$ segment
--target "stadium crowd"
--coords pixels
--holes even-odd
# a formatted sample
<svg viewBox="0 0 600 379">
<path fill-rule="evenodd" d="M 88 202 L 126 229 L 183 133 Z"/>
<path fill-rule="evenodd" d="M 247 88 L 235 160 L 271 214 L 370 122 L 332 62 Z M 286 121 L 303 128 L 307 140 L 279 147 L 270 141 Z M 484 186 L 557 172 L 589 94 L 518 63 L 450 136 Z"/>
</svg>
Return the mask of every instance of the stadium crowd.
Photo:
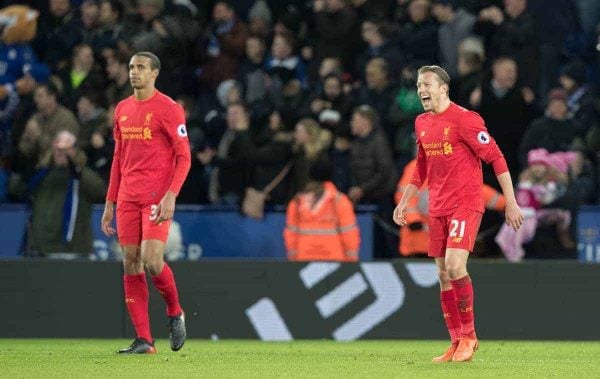
<svg viewBox="0 0 600 379">
<path fill-rule="evenodd" d="M 451 74 L 451 100 L 480 113 L 504 154 L 521 194 L 518 202 L 531 209 L 532 227 L 527 236 L 505 234 L 500 247 L 510 261 L 523 259 L 522 244 L 531 242 L 536 232 L 562 245 L 560 257 L 574 257 L 574 221 L 579 205 L 599 203 L 600 99 L 594 89 L 600 82 L 600 2 L 586 0 L 545 2 L 541 0 L 324 0 L 303 1 L 85 0 L 20 1 L 39 11 L 37 34 L 29 41 L 2 46 L 0 72 L 0 202 L 29 202 L 50 220 L 65 219 L 65 206 L 51 193 L 58 191 L 68 196 L 73 176 L 82 180 L 82 195 L 87 202 L 101 202 L 104 195 L 97 190 L 107 183 L 112 157 L 112 116 L 115 105 L 132 93 L 128 78 L 128 60 L 137 51 L 153 51 L 163 63 L 156 87 L 178 101 L 185 109 L 193 162 L 177 204 L 218 204 L 240 206 L 248 188 L 263 189 L 289 164 L 292 168 L 270 193 L 268 204 L 285 205 L 308 185 L 311 167 L 326 160 L 332 168 L 329 178 L 321 171 L 319 180 L 332 183 L 354 204 L 377 204 L 375 243 L 376 258 L 398 257 L 398 242 L 391 220 L 395 193 L 401 186 L 401 175 L 415 156 L 414 118 L 423 110 L 415 86 L 418 67 L 437 63 Z M 494 256 L 500 251 L 493 241 L 503 218 L 490 211 L 485 220 L 479 255 Z M 80 250 L 90 246 L 89 222 L 75 225 Z M 419 219 L 407 227 L 419 237 L 427 223 Z M 492 170 L 484 169 L 484 181 L 492 187 L 497 186 Z M 46 231 L 64 225 L 48 221 L 36 226 Z M 533 248 L 528 257 L 546 258 L 543 248 Z M 426 207 L 414 211 L 426 218 Z"/>
</svg>

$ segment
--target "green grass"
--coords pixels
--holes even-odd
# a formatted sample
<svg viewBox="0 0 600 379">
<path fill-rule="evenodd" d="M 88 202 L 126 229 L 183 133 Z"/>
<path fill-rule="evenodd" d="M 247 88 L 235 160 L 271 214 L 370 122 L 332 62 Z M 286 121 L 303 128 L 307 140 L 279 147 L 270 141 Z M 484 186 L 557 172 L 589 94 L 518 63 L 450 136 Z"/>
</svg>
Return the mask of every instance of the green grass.
<svg viewBox="0 0 600 379">
<path fill-rule="evenodd" d="M 531 377 L 600 377 L 600 342 L 555 342 L 483 341 L 472 363 L 431 364 L 431 358 L 444 350 L 448 345 L 441 341 L 363 341 L 350 343 L 327 341 L 299 341 L 288 343 L 268 343 L 256 341 L 223 341 L 189 340 L 180 352 L 171 352 L 165 339 L 157 342 L 158 355 L 118 356 L 115 349 L 129 345 L 129 340 L 0 339 L 0 377 L 79 377 L 154 377 L 255 378 L 286 377 L 308 378 L 312 377 L 331 378 L 391 378 L 436 377 L 440 378 Z"/>
</svg>

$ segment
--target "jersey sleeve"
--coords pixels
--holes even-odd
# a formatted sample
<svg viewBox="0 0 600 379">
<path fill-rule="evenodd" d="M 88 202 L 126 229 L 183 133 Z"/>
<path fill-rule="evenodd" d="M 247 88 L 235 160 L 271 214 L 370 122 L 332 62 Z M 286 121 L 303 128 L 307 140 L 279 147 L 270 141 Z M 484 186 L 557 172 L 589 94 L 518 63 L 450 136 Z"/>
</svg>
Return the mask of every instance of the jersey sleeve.
<svg viewBox="0 0 600 379">
<path fill-rule="evenodd" d="M 189 141 L 187 133 L 185 115 L 181 105 L 174 103 L 168 106 L 163 115 L 161 124 L 174 150 L 176 158 L 176 163 L 175 170 L 172 182 L 169 187 L 169 191 L 179 194 L 191 166 L 191 154 Z"/>
<path fill-rule="evenodd" d="M 482 118 L 476 112 L 468 112 L 462 121 L 459 130 L 460 136 L 462 140 L 477 156 L 488 164 L 492 164 L 496 175 L 500 175 L 508 170 L 505 159 L 496 142 L 489 134 Z"/>
<path fill-rule="evenodd" d="M 115 108 L 113 123 L 113 136 L 115 144 L 114 149 L 113 159 L 111 169 L 107 194 L 106 199 L 107 201 L 116 202 L 117 200 L 121 177 L 120 165 L 121 159 L 121 140 L 120 129 L 118 123 L 118 106 L 116 110 Z"/>
</svg>

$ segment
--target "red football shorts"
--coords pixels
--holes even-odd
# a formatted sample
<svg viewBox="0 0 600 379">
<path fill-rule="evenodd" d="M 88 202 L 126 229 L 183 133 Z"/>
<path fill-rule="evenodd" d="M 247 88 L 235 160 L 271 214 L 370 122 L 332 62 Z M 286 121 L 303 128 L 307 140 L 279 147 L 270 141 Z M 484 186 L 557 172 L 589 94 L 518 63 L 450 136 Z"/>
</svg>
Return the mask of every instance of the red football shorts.
<svg viewBox="0 0 600 379">
<path fill-rule="evenodd" d="M 116 216 L 117 233 L 120 245 L 140 245 L 142 240 L 154 239 L 162 241 L 166 243 L 171 222 L 171 220 L 167 220 L 159 225 L 155 223 L 158 216 L 157 211 L 157 204 L 147 202 L 117 201 Z"/>
<path fill-rule="evenodd" d="M 456 210 L 451 214 L 446 216 L 436 217 L 430 217 L 429 223 L 430 241 L 428 255 L 431 257 L 444 257 L 447 248 L 452 248 L 463 249 L 472 252 L 483 214 L 479 212 L 462 208 Z"/>
</svg>

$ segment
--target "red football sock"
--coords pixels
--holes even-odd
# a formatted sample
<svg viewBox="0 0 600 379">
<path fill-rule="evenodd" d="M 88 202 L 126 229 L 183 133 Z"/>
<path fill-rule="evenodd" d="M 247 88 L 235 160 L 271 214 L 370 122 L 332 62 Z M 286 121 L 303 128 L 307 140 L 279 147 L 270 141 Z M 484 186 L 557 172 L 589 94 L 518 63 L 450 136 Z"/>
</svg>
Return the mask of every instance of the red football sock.
<svg viewBox="0 0 600 379">
<path fill-rule="evenodd" d="M 135 328 L 137 335 L 137 337 L 142 338 L 152 343 L 153 340 L 151 335 L 148 311 L 148 302 L 149 294 L 146 280 L 145 273 L 134 275 L 124 275 L 125 300 L 129 315 Z"/>
<path fill-rule="evenodd" d="M 178 293 L 177 290 L 173 273 L 167 263 L 164 263 L 163 269 L 159 275 L 151 277 L 155 286 L 167 304 L 167 315 L 170 317 L 176 316 L 182 313 L 182 310 L 179 303 Z"/>
<path fill-rule="evenodd" d="M 474 316 L 473 303 L 473 297 L 474 299 L 472 283 L 469 274 L 459 279 L 450 281 L 454 291 L 459 312 L 462 329 L 462 336 L 471 338 L 475 338 Z"/>
<path fill-rule="evenodd" d="M 451 290 L 440 291 L 441 306 L 443 313 L 444 320 L 446 325 L 453 344 L 458 342 L 462 335 L 462 329 L 460 316 L 457 302 L 456 301 L 454 290 L 450 289 Z"/>
</svg>

